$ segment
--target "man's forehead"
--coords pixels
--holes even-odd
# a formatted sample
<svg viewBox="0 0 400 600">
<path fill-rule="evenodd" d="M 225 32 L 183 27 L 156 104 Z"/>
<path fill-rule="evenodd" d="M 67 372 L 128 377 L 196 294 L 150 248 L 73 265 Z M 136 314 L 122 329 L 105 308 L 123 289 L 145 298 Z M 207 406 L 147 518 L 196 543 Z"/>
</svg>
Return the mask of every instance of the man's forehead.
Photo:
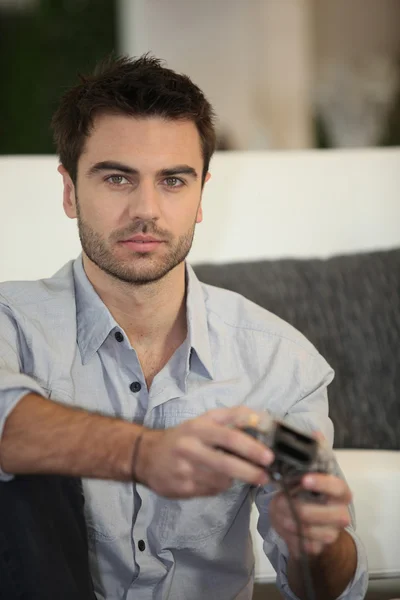
<svg viewBox="0 0 400 600">
<path fill-rule="evenodd" d="M 120 162 L 128 163 L 134 160 L 145 160 L 151 157 L 156 169 L 167 168 L 174 165 L 202 161 L 202 154 L 200 137 L 195 124 L 191 121 L 164 119 L 160 117 L 134 117 L 127 115 L 103 114 L 95 117 L 92 128 L 86 140 L 81 157 L 93 163 L 111 159 Z"/>
<path fill-rule="evenodd" d="M 129 133 L 134 131 L 138 136 L 142 132 L 148 134 L 152 132 L 162 135 L 176 136 L 199 137 L 197 128 L 194 122 L 188 119 L 175 119 L 165 118 L 161 116 L 135 116 L 117 113 L 100 113 L 94 117 L 88 138 L 104 134 L 112 134 L 117 131 Z"/>
</svg>

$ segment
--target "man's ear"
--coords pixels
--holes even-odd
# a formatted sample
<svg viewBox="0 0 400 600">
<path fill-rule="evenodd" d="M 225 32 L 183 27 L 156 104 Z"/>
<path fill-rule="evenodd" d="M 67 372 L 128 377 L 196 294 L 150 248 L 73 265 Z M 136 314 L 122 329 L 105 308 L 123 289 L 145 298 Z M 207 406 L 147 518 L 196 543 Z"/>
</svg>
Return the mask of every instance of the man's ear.
<svg viewBox="0 0 400 600">
<path fill-rule="evenodd" d="M 203 212 L 202 207 L 202 203 L 201 200 L 197 211 L 196 220 L 196 224 L 201 223 L 203 219 Z"/>
<path fill-rule="evenodd" d="M 66 214 L 69 218 L 73 219 L 77 217 L 76 204 L 76 199 L 75 186 L 69 174 L 63 165 L 59 165 L 58 170 L 62 176 L 63 180 L 63 207 Z"/>
</svg>

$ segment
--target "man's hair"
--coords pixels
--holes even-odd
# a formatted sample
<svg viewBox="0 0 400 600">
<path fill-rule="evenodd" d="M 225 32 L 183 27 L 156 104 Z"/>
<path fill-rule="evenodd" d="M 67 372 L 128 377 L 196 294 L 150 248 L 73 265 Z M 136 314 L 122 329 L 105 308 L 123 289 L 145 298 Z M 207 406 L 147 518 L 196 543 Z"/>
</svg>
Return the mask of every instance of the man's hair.
<svg viewBox="0 0 400 600">
<path fill-rule="evenodd" d="M 140 118 L 159 117 L 171 120 L 183 120 L 192 121 L 196 126 L 199 133 L 204 163 L 203 170 L 203 182 L 209 167 L 209 163 L 216 146 L 215 117 L 212 107 L 200 89 L 185 75 L 179 74 L 163 66 L 162 60 L 146 54 L 135 59 L 124 56 L 107 59 L 98 65 L 91 76 L 80 76 L 81 82 L 67 91 L 62 97 L 52 120 L 52 125 L 57 152 L 63 165 L 75 183 L 76 182 L 78 161 L 83 151 L 86 139 L 90 133 L 96 116 L 100 114 L 121 114 Z"/>
</svg>

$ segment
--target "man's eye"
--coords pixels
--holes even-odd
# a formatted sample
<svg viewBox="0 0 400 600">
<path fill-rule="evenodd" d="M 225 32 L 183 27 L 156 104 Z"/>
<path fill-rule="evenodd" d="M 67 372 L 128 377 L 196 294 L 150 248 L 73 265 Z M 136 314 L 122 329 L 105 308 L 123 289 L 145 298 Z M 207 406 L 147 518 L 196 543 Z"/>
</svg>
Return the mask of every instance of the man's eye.
<svg viewBox="0 0 400 600">
<path fill-rule="evenodd" d="M 129 182 L 128 181 L 125 176 L 119 175 L 112 175 L 108 177 L 107 177 L 106 181 L 114 185 L 118 186 Z"/>
<path fill-rule="evenodd" d="M 165 180 L 167 187 L 175 188 L 180 187 L 184 185 L 184 182 L 180 179 L 176 177 L 167 177 Z"/>
</svg>

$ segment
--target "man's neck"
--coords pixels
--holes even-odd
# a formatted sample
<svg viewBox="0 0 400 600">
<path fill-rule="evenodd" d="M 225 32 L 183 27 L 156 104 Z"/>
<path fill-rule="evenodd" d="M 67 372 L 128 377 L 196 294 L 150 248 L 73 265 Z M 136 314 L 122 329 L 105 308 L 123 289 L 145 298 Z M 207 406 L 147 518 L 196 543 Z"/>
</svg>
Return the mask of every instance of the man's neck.
<svg viewBox="0 0 400 600">
<path fill-rule="evenodd" d="M 97 293 L 116 321 L 126 333 L 133 347 L 137 350 L 146 352 L 152 349 L 158 353 L 164 348 L 178 347 L 184 340 L 187 334 L 185 286 L 185 266 L 183 262 L 160 280 L 146 285 L 134 285 L 117 280 L 101 270 L 84 255 L 83 262 L 87 276 Z"/>
</svg>

